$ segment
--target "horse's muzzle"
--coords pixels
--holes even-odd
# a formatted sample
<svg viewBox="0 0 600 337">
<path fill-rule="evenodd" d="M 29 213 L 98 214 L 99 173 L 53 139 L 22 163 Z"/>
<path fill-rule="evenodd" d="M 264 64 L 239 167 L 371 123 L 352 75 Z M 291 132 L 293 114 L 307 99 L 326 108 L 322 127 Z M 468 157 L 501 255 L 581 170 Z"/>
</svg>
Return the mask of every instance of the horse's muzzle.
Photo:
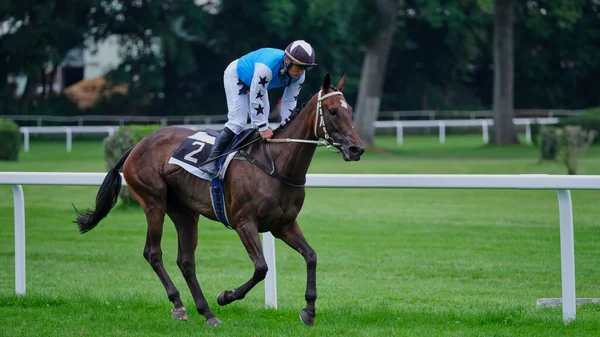
<svg viewBox="0 0 600 337">
<path fill-rule="evenodd" d="M 351 146 L 347 147 L 345 145 L 342 149 L 343 157 L 345 161 L 358 161 L 360 160 L 363 153 L 364 153 L 364 149 L 361 147 L 355 146 Z"/>
</svg>

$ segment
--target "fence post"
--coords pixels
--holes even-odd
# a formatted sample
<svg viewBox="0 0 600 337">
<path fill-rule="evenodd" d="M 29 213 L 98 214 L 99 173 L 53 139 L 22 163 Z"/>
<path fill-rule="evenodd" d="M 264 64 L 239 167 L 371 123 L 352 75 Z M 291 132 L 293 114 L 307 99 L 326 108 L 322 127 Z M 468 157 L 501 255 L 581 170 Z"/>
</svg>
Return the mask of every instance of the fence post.
<svg viewBox="0 0 600 337">
<path fill-rule="evenodd" d="M 531 121 L 532 120 L 529 119 L 525 120 L 526 134 L 526 140 L 529 144 L 530 143 L 532 142 L 531 127 Z"/>
<path fill-rule="evenodd" d="M 25 295 L 26 289 L 26 265 L 25 242 L 26 244 L 25 235 L 25 218 L 24 195 L 23 190 L 21 185 L 11 185 L 13 193 L 14 203 L 14 226 L 15 248 L 15 291 L 17 295 Z"/>
<path fill-rule="evenodd" d="M 488 124 L 486 120 L 481 120 L 482 132 L 483 143 L 488 144 L 489 142 L 489 135 Z"/>
<path fill-rule="evenodd" d="M 576 304 L 575 281 L 574 252 L 573 215 L 572 217 L 572 204 L 570 190 L 557 190 L 559 205 L 560 228 L 561 261 L 562 283 L 562 298 L 563 320 L 566 324 L 576 318 Z"/>
<path fill-rule="evenodd" d="M 268 271 L 264 281 L 265 283 L 265 306 L 277 309 L 277 297 L 276 274 L 276 265 L 275 254 L 274 237 L 270 232 L 266 232 L 262 234 L 263 243 L 262 242 L 265 259 L 268 267 Z"/>
<path fill-rule="evenodd" d="M 396 124 L 397 134 L 397 144 L 402 145 L 403 143 L 403 126 L 401 122 L 397 122 Z"/>
<path fill-rule="evenodd" d="M 66 148 L 67 152 L 69 152 L 70 154 L 72 147 L 72 130 L 70 127 L 66 127 L 65 129 L 66 135 L 66 143 L 67 141 Z"/>
<path fill-rule="evenodd" d="M 30 137 L 29 128 L 25 127 L 22 128 L 24 139 L 24 150 L 26 153 L 29 152 L 30 144 L 29 139 L 30 141 Z"/>
<path fill-rule="evenodd" d="M 439 122 L 439 138 L 440 144 L 445 144 L 445 125 L 443 122 Z"/>
</svg>

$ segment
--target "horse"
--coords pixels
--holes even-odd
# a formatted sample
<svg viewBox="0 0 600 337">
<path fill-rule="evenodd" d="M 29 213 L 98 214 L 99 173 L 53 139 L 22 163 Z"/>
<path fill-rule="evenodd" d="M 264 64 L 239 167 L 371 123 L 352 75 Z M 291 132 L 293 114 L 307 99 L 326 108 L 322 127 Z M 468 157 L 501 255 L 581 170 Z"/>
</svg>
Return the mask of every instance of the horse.
<svg viewBox="0 0 600 337">
<path fill-rule="evenodd" d="M 218 295 L 216 304 L 223 306 L 242 299 L 252 288 L 265 279 L 268 269 L 262 249 L 259 233 L 269 232 L 302 255 L 307 267 L 306 306 L 300 313 L 301 322 L 312 327 L 315 319 L 317 255 L 305 238 L 296 219 L 302 208 L 305 197 L 304 185 L 309 166 L 318 145 L 326 145 L 341 153 L 345 161 L 359 161 L 364 151 L 363 143 L 355 129 L 352 117 L 352 108 L 345 100 L 342 91 L 346 81 L 345 73 L 336 86 L 331 86 L 331 78 L 328 72 L 323 78 L 320 90 L 301 108 L 296 108 L 289 118 L 274 130 L 274 137 L 265 142 L 260 138 L 248 143 L 244 151 L 248 157 L 231 161 L 223 181 L 223 193 L 229 222 L 238 235 L 254 265 L 254 272 L 249 280 L 233 290 L 225 290 Z M 81 212 L 76 209 L 77 215 L 75 222 L 82 234 L 94 228 L 116 205 L 122 183 L 119 171 L 121 166 L 126 183 L 146 215 L 147 233 L 143 255 L 160 279 L 173 306 L 171 312 L 173 319 L 188 320 L 187 313 L 177 289 L 163 266 L 161 243 L 165 213 L 173 221 L 178 237 L 177 264 L 192 294 L 198 313 L 204 316 L 206 326 L 220 325 L 221 321 L 211 311 L 196 277 L 195 252 L 198 240 L 198 223 L 200 215 L 218 222 L 218 216 L 211 205 L 210 181 L 200 179 L 178 166 L 167 162 L 182 141 L 196 131 L 183 127 L 168 126 L 159 129 L 148 135 L 127 151 L 107 174 L 97 193 L 95 207 Z M 271 164 L 271 169 L 265 169 L 264 161 Z"/>
</svg>

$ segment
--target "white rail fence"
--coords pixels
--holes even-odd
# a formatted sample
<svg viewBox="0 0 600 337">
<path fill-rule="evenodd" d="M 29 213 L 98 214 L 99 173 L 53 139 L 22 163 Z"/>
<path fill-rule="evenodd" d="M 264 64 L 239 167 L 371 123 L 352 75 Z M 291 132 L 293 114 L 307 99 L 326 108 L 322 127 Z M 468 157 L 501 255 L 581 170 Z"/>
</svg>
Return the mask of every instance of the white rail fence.
<svg viewBox="0 0 600 337">
<path fill-rule="evenodd" d="M 44 126 L 42 127 L 20 127 L 19 129 L 24 138 L 24 151 L 29 153 L 30 145 L 30 134 L 65 134 L 66 138 L 66 148 L 67 152 L 71 152 L 72 146 L 72 135 L 75 133 L 89 134 L 102 133 L 107 133 L 109 137 L 120 128 L 117 126 Z"/>
<path fill-rule="evenodd" d="M 397 144 L 403 144 L 403 133 L 404 128 L 439 128 L 439 142 L 444 145 L 446 138 L 446 127 L 481 127 L 482 131 L 482 140 L 485 144 L 489 143 L 489 127 L 494 125 L 494 119 L 466 119 L 462 120 L 427 120 L 405 121 L 374 121 L 374 128 L 396 128 Z M 526 141 L 532 143 L 532 138 L 531 125 L 535 123 L 542 125 L 549 125 L 559 123 L 559 118 L 513 118 L 514 125 L 525 125 Z"/>
<path fill-rule="evenodd" d="M 445 189 L 512 189 L 557 190 L 559 207 L 562 287 L 562 305 L 563 319 L 566 323 L 576 318 L 575 271 L 574 250 L 573 216 L 570 190 L 600 190 L 600 176 L 538 175 L 426 175 L 407 174 L 374 175 L 368 174 L 308 174 L 306 186 L 311 187 L 350 188 L 422 188 Z M 25 211 L 22 185 L 101 185 L 106 173 L 64 173 L 42 172 L 0 172 L 0 185 L 11 185 L 14 198 L 15 266 L 15 290 L 18 295 L 25 295 L 26 287 Z M 265 256 L 269 268 L 265 282 L 265 302 L 267 306 L 277 308 L 276 268 L 274 238 L 270 233 L 264 233 L 262 242 Z"/>
<path fill-rule="evenodd" d="M 219 123 L 223 124 L 227 119 L 227 114 L 213 115 L 207 115 L 196 114 L 185 116 L 157 116 L 121 115 L 88 115 L 66 116 L 32 115 L 0 115 L 0 118 L 11 119 L 17 121 L 36 122 L 37 126 L 43 126 L 44 123 L 65 124 L 77 124 L 79 127 L 91 122 L 96 123 L 100 122 L 113 123 L 117 123 L 121 126 L 134 123 L 159 123 L 163 125 L 205 123 L 203 124 Z M 418 117 L 430 119 L 439 119 L 448 116 L 468 118 L 472 119 L 479 118 L 492 118 L 494 113 L 490 110 L 473 110 L 469 111 L 461 110 L 407 110 L 403 111 L 379 111 L 379 118 L 392 118 L 395 120 L 400 120 L 409 117 Z M 542 109 L 528 109 L 524 110 L 514 109 L 515 117 L 532 118 L 557 117 L 579 115 L 586 114 L 586 110 Z"/>
<path fill-rule="evenodd" d="M 482 131 L 482 141 L 487 144 L 489 141 L 489 127 L 494 124 L 493 119 L 465 119 L 461 120 L 420 120 L 398 121 L 374 121 L 374 128 L 396 128 L 397 144 L 403 144 L 404 132 L 404 128 L 439 128 L 439 142 L 444 145 L 446 138 L 446 127 L 481 127 Z M 119 126 L 41 126 L 37 127 L 20 127 L 20 131 L 23 135 L 24 139 L 24 151 L 29 153 L 30 145 L 30 134 L 66 134 L 66 148 L 67 152 L 71 152 L 72 146 L 72 135 L 77 133 L 86 134 L 107 133 L 109 136 L 119 129 Z M 559 118 L 515 118 L 513 121 L 515 125 L 524 125 L 526 133 L 526 141 L 531 143 L 532 139 L 531 126 L 534 122 L 543 125 L 554 124 L 558 123 Z M 185 127 L 196 130 L 203 130 L 207 128 L 221 129 L 224 124 L 181 124 L 176 126 Z M 270 123 L 272 128 L 278 127 L 279 123 Z"/>
</svg>

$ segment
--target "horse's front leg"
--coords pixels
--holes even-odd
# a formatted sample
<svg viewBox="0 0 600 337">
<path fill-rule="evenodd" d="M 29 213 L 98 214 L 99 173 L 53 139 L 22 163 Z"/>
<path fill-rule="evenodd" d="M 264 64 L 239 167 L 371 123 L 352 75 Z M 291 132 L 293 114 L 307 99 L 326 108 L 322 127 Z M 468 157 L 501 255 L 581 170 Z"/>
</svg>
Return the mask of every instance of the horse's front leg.
<svg viewBox="0 0 600 337">
<path fill-rule="evenodd" d="M 222 306 L 226 305 L 234 301 L 243 299 L 248 292 L 258 283 L 265 279 L 268 269 L 263 253 L 256 222 L 249 221 L 236 227 L 236 230 L 254 265 L 255 269 L 253 274 L 249 281 L 232 291 L 228 290 L 221 292 L 218 296 L 217 303 Z"/>
<path fill-rule="evenodd" d="M 294 220 L 292 223 L 283 227 L 277 231 L 272 231 L 272 234 L 283 241 L 298 252 L 304 257 L 307 267 L 307 281 L 305 297 L 308 305 L 300 312 L 300 318 L 306 325 L 311 326 L 314 324 L 315 316 L 315 302 L 317 297 L 316 288 L 316 275 L 317 257 L 315 251 L 310 247 L 298 225 L 297 221 Z"/>
</svg>

